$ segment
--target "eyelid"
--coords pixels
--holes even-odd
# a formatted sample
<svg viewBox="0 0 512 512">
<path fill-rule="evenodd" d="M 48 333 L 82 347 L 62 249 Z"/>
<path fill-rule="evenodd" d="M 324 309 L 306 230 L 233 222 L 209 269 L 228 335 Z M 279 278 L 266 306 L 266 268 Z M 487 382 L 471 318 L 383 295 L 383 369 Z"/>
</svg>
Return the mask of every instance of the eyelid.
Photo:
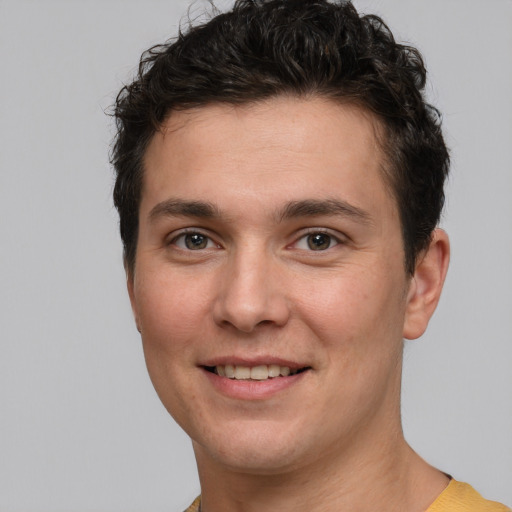
<svg viewBox="0 0 512 512">
<path fill-rule="evenodd" d="M 314 251 L 310 250 L 308 251 L 321 253 L 333 248 L 334 246 L 347 244 L 350 238 L 342 233 L 323 227 L 309 227 L 303 230 L 302 230 L 296 234 L 294 241 L 288 247 L 294 247 L 302 240 L 308 236 L 316 234 L 320 234 L 328 236 L 333 239 L 336 243 L 334 245 L 323 251 Z M 308 249 L 301 249 L 304 250 Z"/>
<path fill-rule="evenodd" d="M 166 238 L 166 245 L 173 245 L 184 251 L 189 251 L 193 252 L 192 250 L 180 247 L 175 243 L 178 239 L 186 235 L 191 234 L 198 234 L 208 238 L 210 242 L 214 244 L 217 248 L 221 248 L 221 246 L 208 230 L 202 229 L 204 228 L 187 227 L 175 231 L 169 234 Z M 212 249 L 210 248 L 200 249 L 203 251 L 207 249 Z"/>
</svg>

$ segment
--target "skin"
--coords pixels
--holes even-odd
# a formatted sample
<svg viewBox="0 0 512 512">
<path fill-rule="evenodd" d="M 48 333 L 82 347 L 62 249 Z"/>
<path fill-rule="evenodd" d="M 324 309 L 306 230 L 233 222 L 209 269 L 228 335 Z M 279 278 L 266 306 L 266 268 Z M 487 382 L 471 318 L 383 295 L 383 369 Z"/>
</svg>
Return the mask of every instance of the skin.
<svg viewBox="0 0 512 512">
<path fill-rule="evenodd" d="M 409 448 L 403 437 L 400 419 L 400 391 L 403 339 L 421 336 L 438 302 L 448 264 L 449 246 L 445 232 L 437 230 L 428 251 L 421 255 L 414 277 L 406 275 L 398 209 L 383 179 L 384 158 L 375 137 L 379 123 L 369 114 L 353 106 L 336 104 L 319 98 L 302 99 L 282 97 L 246 106 L 213 105 L 171 114 L 147 149 L 135 269 L 128 273 L 128 288 L 137 325 L 141 332 L 147 366 L 155 388 L 166 408 L 192 439 L 199 470 L 204 511 L 301 510 L 425 510 L 447 484 L 446 476 L 429 466 Z M 204 367 L 233 362 L 250 366 L 277 360 L 306 370 L 287 380 L 277 389 L 256 383 L 240 385 L 209 373 Z M 322 242 L 318 251 L 310 248 L 314 240 Z"/>
</svg>

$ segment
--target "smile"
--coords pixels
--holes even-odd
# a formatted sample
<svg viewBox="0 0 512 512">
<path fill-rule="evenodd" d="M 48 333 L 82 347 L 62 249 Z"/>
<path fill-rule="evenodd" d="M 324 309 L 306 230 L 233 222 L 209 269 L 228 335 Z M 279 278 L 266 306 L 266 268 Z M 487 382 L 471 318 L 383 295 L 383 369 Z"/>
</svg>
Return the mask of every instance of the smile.
<svg viewBox="0 0 512 512">
<path fill-rule="evenodd" d="M 223 377 L 236 380 L 245 380 L 264 381 L 270 379 L 281 377 L 286 377 L 300 373 L 308 369 L 309 368 L 291 368 L 286 366 L 282 366 L 274 364 L 253 366 L 253 367 L 238 365 L 228 365 L 219 365 L 211 367 L 204 367 L 209 371 Z"/>
</svg>

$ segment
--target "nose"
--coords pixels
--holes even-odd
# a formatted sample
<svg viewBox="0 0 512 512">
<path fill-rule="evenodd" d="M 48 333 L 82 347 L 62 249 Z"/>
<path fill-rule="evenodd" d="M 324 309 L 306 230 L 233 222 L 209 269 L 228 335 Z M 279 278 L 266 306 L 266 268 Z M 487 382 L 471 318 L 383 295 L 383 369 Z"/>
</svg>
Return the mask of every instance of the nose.
<svg viewBox="0 0 512 512">
<path fill-rule="evenodd" d="M 262 251 L 246 250 L 238 253 L 227 261 L 221 280 L 213 310 L 214 319 L 217 324 L 224 327 L 231 326 L 241 332 L 250 333 L 263 325 L 285 326 L 290 316 L 289 306 L 286 296 L 286 291 L 282 285 L 281 275 L 277 262 L 273 261 L 272 257 Z"/>
</svg>

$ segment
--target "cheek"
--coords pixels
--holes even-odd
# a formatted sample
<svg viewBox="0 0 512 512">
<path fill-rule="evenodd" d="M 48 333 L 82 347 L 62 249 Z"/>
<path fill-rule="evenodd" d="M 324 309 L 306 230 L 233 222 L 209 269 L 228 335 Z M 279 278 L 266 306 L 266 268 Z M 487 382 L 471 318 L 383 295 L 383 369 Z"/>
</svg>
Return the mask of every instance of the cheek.
<svg viewBox="0 0 512 512">
<path fill-rule="evenodd" d="M 314 333 L 316 338 L 330 350 L 330 357 L 346 358 L 348 364 L 369 358 L 378 360 L 390 347 L 400 345 L 403 325 L 405 302 L 398 290 L 403 289 L 403 280 L 387 278 L 385 272 L 372 271 L 367 267 L 359 269 L 353 267 L 345 270 L 341 268 L 326 279 L 315 279 L 301 284 L 296 302 L 299 313 Z M 390 271 L 387 276 L 398 275 Z"/>
<path fill-rule="evenodd" d="M 197 347 L 197 340 L 209 340 L 208 317 L 208 294 L 203 283 L 176 274 L 172 275 L 159 271 L 158 273 L 148 274 L 139 280 L 135 291 L 144 352 L 147 367 L 157 392 L 161 393 L 159 388 L 174 376 L 179 379 L 194 366 L 194 351 Z"/>
<path fill-rule="evenodd" d="M 198 320 L 205 312 L 206 293 L 202 284 L 193 279 L 187 279 L 177 274 L 167 275 L 162 272 L 145 275 L 138 281 L 135 291 L 137 303 L 137 308 L 142 330 L 158 337 L 162 336 L 167 343 L 175 343 L 188 338 L 200 327 Z"/>
<path fill-rule="evenodd" d="M 172 416 L 183 426 L 183 419 L 189 415 L 186 411 L 194 407 L 198 398 L 189 384 L 191 375 L 195 370 L 194 350 L 197 346 L 197 339 L 208 339 L 204 322 L 205 313 L 208 309 L 205 302 L 205 293 L 201 293 L 202 286 L 193 281 L 160 272 L 140 274 L 135 289 L 135 294 L 142 336 L 144 355 L 148 372 L 154 387 L 162 402 Z"/>
</svg>

